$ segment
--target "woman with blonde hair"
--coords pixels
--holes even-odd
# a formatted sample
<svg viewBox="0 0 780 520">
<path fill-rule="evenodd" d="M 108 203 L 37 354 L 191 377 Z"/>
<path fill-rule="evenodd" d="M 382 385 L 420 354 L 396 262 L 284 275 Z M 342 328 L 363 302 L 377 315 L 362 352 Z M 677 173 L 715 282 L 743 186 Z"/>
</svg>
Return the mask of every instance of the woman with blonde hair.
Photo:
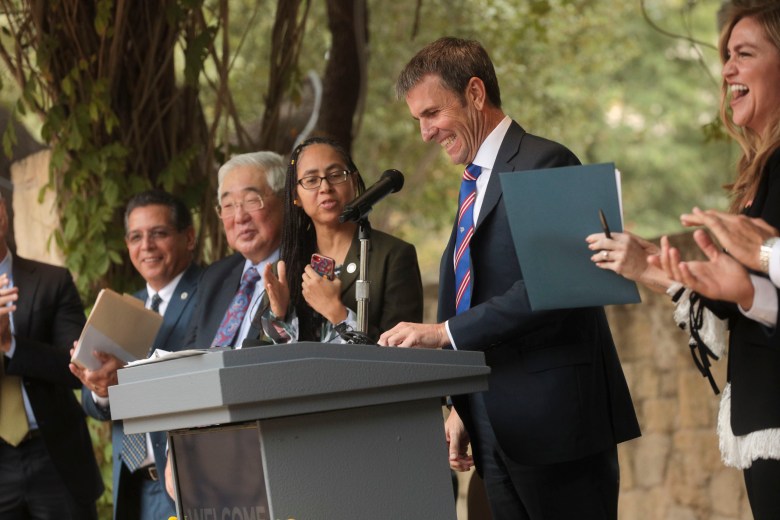
<svg viewBox="0 0 780 520">
<path fill-rule="evenodd" d="M 719 45 L 723 66 L 721 117 L 729 133 L 739 144 L 742 150 L 735 182 L 728 187 L 731 198 L 731 212 L 761 218 L 774 227 L 780 227 L 780 1 L 764 2 L 733 6 L 728 10 Z M 728 322 L 728 383 L 723 393 L 718 423 L 720 447 L 724 464 L 743 470 L 749 500 L 755 519 L 780 519 L 780 380 L 780 338 L 762 310 L 755 293 L 737 304 L 710 300 L 694 294 L 688 301 L 700 301 L 700 311 L 689 314 L 701 318 L 705 309 Z M 658 291 L 666 291 L 683 300 L 692 294 L 681 291 L 674 261 L 679 256 L 670 250 L 668 239 L 662 238 L 662 249 L 629 233 L 614 233 L 609 240 L 601 233 L 587 237 L 589 248 L 595 251 L 592 259 L 600 268 L 609 269 Z M 698 336 L 704 325 L 688 322 L 687 326 Z M 700 346 L 704 358 L 702 362 L 707 366 L 706 351 Z"/>
</svg>

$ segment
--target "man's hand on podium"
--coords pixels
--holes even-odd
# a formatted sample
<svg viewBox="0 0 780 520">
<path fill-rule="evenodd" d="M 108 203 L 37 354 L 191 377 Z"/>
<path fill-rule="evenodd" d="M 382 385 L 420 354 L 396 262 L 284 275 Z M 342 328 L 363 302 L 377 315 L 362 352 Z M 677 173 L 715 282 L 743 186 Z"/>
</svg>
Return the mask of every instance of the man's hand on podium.
<svg viewBox="0 0 780 520">
<path fill-rule="evenodd" d="M 437 349 L 449 345 L 449 340 L 444 323 L 432 324 L 424 324 L 404 322 L 400 322 L 396 326 L 382 334 L 377 343 L 382 346 L 410 347 L 423 348 L 432 348 Z"/>
<path fill-rule="evenodd" d="M 470 439 L 465 427 L 456 410 L 452 407 L 450 414 L 445 423 L 445 433 L 449 451 L 449 461 L 451 469 L 461 472 L 469 471 L 474 465 L 472 456 L 468 454 L 468 448 Z"/>
</svg>

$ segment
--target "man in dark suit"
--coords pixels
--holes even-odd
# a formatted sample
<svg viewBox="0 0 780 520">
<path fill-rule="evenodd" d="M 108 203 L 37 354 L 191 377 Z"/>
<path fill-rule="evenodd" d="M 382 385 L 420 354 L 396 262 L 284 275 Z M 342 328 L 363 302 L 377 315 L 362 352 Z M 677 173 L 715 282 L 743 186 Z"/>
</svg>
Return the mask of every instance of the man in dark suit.
<svg viewBox="0 0 780 520">
<path fill-rule="evenodd" d="M 404 69 L 397 82 L 398 95 L 405 98 L 412 116 L 419 121 L 423 140 L 439 142 L 455 164 L 468 165 L 463 184 L 459 216 L 440 265 L 439 324 L 402 323 L 381 336 L 380 344 L 406 347 L 449 348 L 484 351 L 491 372 L 488 392 L 453 397 L 454 410 L 446 424 L 452 468 L 467 469 L 472 463 L 465 451 L 470 438 L 477 468 L 483 477 L 494 519 L 616 519 L 619 478 L 616 444 L 640 435 L 637 420 L 602 307 L 532 312 L 510 233 L 498 173 L 579 164 L 578 158 L 562 145 L 527 133 L 502 112 L 499 88 L 491 60 L 479 42 L 444 37 L 421 50 Z"/>
<path fill-rule="evenodd" d="M 151 348 L 161 348 L 172 352 L 183 348 L 185 335 L 197 300 L 200 269 L 193 261 L 195 234 L 191 214 L 182 201 L 163 191 L 153 190 L 135 195 L 127 204 L 125 214 L 125 239 L 131 261 L 146 283 L 146 288 L 134 295 L 163 315 L 163 323 Z M 125 436 L 122 421 L 115 421 L 112 425 L 114 518 L 120 520 L 158 520 L 176 516 L 175 504 L 167 494 L 164 479 L 166 460 L 166 432 L 155 432 Z M 117 371 L 125 363 L 111 355 L 98 352 L 97 356 L 102 364 L 100 369 L 92 371 L 71 365 L 71 370 L 84 382 L 82 401 L 88 414 L 100 420 L 111 420 L 111 413 L 107 389 L 117 382 Z"/>
<path fill-rule="evenodd" d="M 260 331 L 251 323 L 265 289 L 260 275 L 264 272 L 265 266 L 278 260 L 283 214 L 281 196 L 284 187 L 285 163 L 281 156 L 272 152 L 262 151 L 238 155 L 230 159 L 218 170 L 218 202 L 217 211 L 221 218 L 228 244 L 236 253 L 211 265 L 204 273 L 200 283 L 200 299 L 187 335 L 187 348 L 207 348 L 211 346 L 233 346 L 240 349 L 245 338 L 256 339 Z M 228 320 L 229 311 L 241 291 L 242 283 L 250 270 L 254 270 L 256 277 L 249 283 L 251 290 L 245 296 L 245 304 L 229 339 L 216 337 Z"/>
<path fill-rule="evenodd" d="M 284 188 L 285 162 L 281 156 L 273 152 L 262 151 L 234 156 L 218 170 L 218 202 L 216 210 L 222 221 L 228 244 L 236 253 L 209 266 L 199 280 L 199 300 L 186 335 L 186 348 L 207 348 L 214 346 L 242 347 L 244 339 L 257 339 L 260 329 L 251 324 L 265 290 L 261 275 L 267 264 L 278 261 L 283 213 L 281 197 Z M 172 498 L 176 495 L 170 477 L 172 472 L 170 463 L 165 467 L 167 492 Z M 247 277 L 250 271 L 254 271 L 254 278 Z M 237 316 L 234 311 L 239 308 Z"/>
<path fill-rule="evenodd" d="M 103 484 L 95 458 L 84 415 L 73 390 L 79 388 L 79 382 L 68 370 L 69 350 L 74 340 L 78 339 L 85 321 L 83 306 L 70 274 L 65 269 L 24 259 L 12 253 L 7 246 L 8 216 L 5 200 L 0 195 L 0 348 L 4 365 L 0 371 L 0 509 L 0 519 L 97 519 L 95 501 L 103 493 Z"/>
</svg>

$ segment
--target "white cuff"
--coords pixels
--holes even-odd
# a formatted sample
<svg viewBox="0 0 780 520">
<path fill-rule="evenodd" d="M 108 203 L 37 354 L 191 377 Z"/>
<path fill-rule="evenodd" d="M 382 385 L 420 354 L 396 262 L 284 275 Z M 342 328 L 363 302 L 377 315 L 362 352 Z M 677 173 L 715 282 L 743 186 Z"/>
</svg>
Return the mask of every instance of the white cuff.
<svg viewBox="0 0 780 520">
<path fill-rule="evenodd" d="M 337 325 L 344 323 L 353 330 L 357 330 L 357 316 L 355 312 L 351 309 L 347 307 L 345 307 L 347 310 L 347 317 L 341 322 Z"/>
<path fill-rule="evenodd" d="M 780 243 L 776 243 L 772 248 L 769 264 L 769 275 L 772 282 L 775 286 L 780 287 Z"/>
<path fill-rule="evenodd" d="M 91 392 L 93 400 L 99 407 L 104 408 L 104 409 L 109 407 L 110 403 L 109 398 L 107 397 L 101 397 L 97 395 L 94 391 Z"/>
<path fill-rule="evenodd" d="M 447 320 L 445 323 L 445 329 L 450 342 L 451 347 L 452 345 L 453 350 L 458 350 L 453 337 L 450 330 L 449 325 Z"/>
<path fill-rule="evenodd" d="M 768 279 L 754 275 L 749 275 L 754 288 L 754 297 L 752 307 L 747 311 L 738 305 L 740 312 L 747 317 L 764 325 L 772 328 L 776 325 L 778 306 L 777 289 Z"/>
<path fill-rule="evenodd" d="M 9 351 L 4 354 L 7 358 L 12 359 L 14 355 L 16 347 L 15 337 L 12 331 L 10 342 L 10 346 Z"/>
</svg>

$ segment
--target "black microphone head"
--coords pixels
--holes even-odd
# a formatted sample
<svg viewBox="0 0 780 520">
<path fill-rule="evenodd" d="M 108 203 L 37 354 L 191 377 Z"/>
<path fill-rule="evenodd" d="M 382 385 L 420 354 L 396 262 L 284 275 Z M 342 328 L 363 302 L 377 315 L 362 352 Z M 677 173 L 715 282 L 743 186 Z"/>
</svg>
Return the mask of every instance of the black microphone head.
<svg viewBox="0 0 780 520">
<path fill-rule="evenodd" d="M 393 187 L 392 194 L 401 190 L 404 184 L 404 178 L 403 174 L 399 171 L 395 169 L 389 169 L 384 171 L 380 178 L 381 179 L 389 179 Z"/>
</svg>

